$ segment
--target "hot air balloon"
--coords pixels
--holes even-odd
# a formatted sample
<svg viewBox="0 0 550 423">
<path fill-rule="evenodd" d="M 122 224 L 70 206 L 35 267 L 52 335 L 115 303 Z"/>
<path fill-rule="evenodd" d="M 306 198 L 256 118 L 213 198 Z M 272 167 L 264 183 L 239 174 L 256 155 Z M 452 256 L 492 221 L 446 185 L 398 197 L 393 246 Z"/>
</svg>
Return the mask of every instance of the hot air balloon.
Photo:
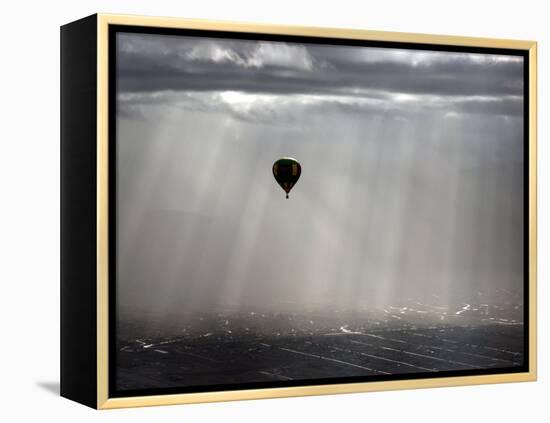
<svg viewBox="0 0 550 423">
<path fill-rule="evenodd" d="M 300 177 L 301 173 L 301 167 L 300 163 L 296 160 L 288 157 L 284 157 L 276 161 L 273 165 L 273 175 L 277 182 L 282 188 L 286 193 L 286 198 L 289 199 L 289 193 Z"/>
</svg>

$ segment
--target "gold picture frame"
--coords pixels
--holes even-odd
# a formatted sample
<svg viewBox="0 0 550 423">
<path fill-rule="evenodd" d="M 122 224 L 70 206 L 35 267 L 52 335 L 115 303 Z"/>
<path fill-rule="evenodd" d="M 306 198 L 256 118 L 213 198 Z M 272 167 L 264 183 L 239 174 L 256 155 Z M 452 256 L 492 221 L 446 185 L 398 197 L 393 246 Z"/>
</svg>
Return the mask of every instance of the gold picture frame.
<svg viewBox="0 0 550 423">
<path fill-rule="evenodd" d="M 63 33 L 67 39 L 86 39 L 90 44 L 79 44 L 84 50 L 97 46 L 90 54 L 95 58 L 96 69 L 91 70 L 96 83 L 89 101 L 95 101 L 94 132 L 88 135 L 95 140 L 95 170 L 89 181 L 95 179 L 95 190 L 92 201 L 95 205 L 93 216 L 85 222 L 64 223 L 62 213 L 62 223 L 69 232 L 73 225 L 89 225 L 95 229 L 93 254 L 86 259 L 75 257 L 74 243 L 62 242 L 62 264 L 68 268 L 62 275 L 62 293 L 67 292 L 62 302 L 62 395 L 98 409 L 178 404 L 362 392 L 530 381 L 537 379 L 536 275 L 537 267 L 537 42 L 525 41 L 455 36 L 298 26 L 256 24 L 206 20 L 103 14 L 98 14 L 62 27 L 62 101 L 66 102 L 66 109 L 62 109 L 62 125 L 74 126 L 72 110 L 84 101 L 81 96 L 71 100 L 70 93 L 78 84 L 78 75 L 63 66 L 63 56 L 68 67 L 77 55 L 78 43 L 72 48 L 67 40 L 64 51 Z M 528 216 L 524 217 L 528 225 L 528 271 L 528 297 L 523 300 L 528 306 L 528 371 L 512 373 L 361 382 L 188 393 L 121 397 L 110 397 L 109 392 L 109 232 L 109 140 L 109 93 L 109 26 L 116 26 L 202 30 L 274 35 L 420 44 L 466 47 L 521 50 L 525 52 L 528 62 L 528 123 L 529 166 L 528 171 Z M 93 274 L 94 286 L 89 281 L 87 294 L 73 292 L 71 286 L 75 284 L 75 272 L 89 271 Z M 73 358 L 75 345 L 84 341 L 95 344 L 95 352 L 82 362 Z M 74 313 L 74 304 L 82 299 L 82 295 L 93 295 L 80 327 Z M 62 194 L 66 199 L 66 208 L 73 207 L 70 188 L 63 189 L 63 179 L 72 176 L 69 169 L 64 176 L 62 171 Z M 62 161 L 70 162 L 74 154 L 69 148 L 63 153 L 63 138 L 62 134 Z M 75 133 L 68 129 L 64 131 L 67 147 Z M 95 323 L 95 331 L 82 333 L 82 325 L 91 325 Z M 91 369 L 89 374 L 80 372 L 83 367 Z M 88 29 L 80 31 L 84 21 Z M 63 86 L 63 78 L 72 81 Z"/>
</svg>

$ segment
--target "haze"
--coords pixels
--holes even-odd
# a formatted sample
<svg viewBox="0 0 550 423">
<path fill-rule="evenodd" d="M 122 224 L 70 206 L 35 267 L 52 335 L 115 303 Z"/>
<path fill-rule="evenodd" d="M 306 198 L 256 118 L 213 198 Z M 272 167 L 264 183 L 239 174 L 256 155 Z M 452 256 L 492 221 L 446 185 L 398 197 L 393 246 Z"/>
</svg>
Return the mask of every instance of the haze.
<svg viewBox="0 0 550 423">
<path fill-rule="evenodd" d="M 119 310 L 178 312 L 184 310 L 279 310 L 292 311 L 337 309 L 353 311 L 416 302 L 458 305 L 480 295 L 486 298 L 523 292 L 523 61 L 521 57 L 492 55 L 134 34 L 117 35 L 117 306 Z M 294 157 L 302 164 L 302 176 L 287 198 L 270 173 L 273 162 L 284 155 Z"/>
</svg>

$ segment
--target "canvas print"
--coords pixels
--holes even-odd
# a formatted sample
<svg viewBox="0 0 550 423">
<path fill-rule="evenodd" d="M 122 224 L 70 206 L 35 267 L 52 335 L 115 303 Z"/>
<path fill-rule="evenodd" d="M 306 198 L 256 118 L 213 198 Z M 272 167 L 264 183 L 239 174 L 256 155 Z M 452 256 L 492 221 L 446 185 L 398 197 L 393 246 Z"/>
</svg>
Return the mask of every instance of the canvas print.
<svg viewBox="0 0 550 423">
<path fill-rule="evenodd" d="M 513 372 L 526 369 L 525 214 L 524 57 L 520 54 L 385 44 L 347 43 L 190 33 L 117 32 L 115 36 L 115 154 L 114 297 L 115 340 L 110 360 L 113 396 L 160 392 L 188 392 Z"/>
</svg>

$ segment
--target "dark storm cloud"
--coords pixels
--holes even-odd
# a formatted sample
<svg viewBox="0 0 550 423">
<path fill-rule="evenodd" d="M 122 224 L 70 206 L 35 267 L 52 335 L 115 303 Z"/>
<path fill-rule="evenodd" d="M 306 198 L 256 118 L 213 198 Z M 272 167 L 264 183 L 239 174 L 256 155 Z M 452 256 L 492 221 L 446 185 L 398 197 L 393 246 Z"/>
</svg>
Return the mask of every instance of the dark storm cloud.
<svg viewBox="0 0 550 423">
<path fill-rule="evenodd" d="M 522 94 L 523 63 L 518 57 L 382 49 L 374 48 L 258 42 L 144 35 L 120 35 L 118 50 L 118 87 L 121 92 L 150 92 L 170 90 L 201 91 L 224 91 L 229 90 L 253 93 L 284 94 L 304 94 L 359 95 L 358 91 L 365 88 L 374 91 L 427 95 L 518 96 Z"/>
</svg>

